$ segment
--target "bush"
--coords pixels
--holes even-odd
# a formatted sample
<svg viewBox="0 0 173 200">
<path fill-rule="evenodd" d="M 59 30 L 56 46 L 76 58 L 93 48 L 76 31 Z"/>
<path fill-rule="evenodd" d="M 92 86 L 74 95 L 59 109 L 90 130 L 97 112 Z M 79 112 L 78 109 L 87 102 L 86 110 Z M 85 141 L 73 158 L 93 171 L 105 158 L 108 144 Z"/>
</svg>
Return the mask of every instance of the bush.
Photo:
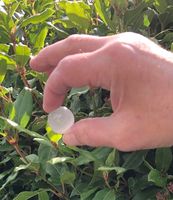
<svg viewBox="0 0 173 200">
<path fill-rule="evenodd" d="M 43 47 L 67 37 L 72 34 L 78 33 L 104 36 L 126 31 L 138 32 L 153 40 L 168 49 L 173 49 L 173 4 L 172 0 L 112 0 L 78 1 L 28 0 L 2 0 L 0 7 L 0 120 L 0 158 L 0 199 L 5 200 L 22 200 L 33 199 L 46 200 L 50 199 L 91 200 L 123 200 L 172 199 L 173 186 L 172 148 L 165 148 L 125 153 L 110 148 L 68 147 L 64 145 L 59 134 L 55 134 L 47 125 L 47 115 L 42 109 L 43 89 L 47 76 L 31 70 L 28 63 L 30 56 L 38 53 Z M 110 115 L 112 111 L 108 101 L 109 97 L 109 92 L 102 89 L 90 89 L 86 87 L 78 89 L 73 88 L 68 94 L 64 104 L 74 112 L 76 121 L 89 116 L 103 116 Z"/>
</svg>

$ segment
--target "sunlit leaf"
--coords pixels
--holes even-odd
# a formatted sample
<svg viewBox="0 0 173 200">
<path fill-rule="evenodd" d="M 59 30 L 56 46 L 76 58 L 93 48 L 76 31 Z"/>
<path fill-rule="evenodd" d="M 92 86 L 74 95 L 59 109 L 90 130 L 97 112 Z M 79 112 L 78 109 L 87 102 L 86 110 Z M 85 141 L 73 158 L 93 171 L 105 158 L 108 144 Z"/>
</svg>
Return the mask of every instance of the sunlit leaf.
<svg viewBox="0 0 173 200">
<path fill-rule="evenodd" d="M 0 59 L 0 85 L 2 83 L 5 77 L 7 69 L 7 64 L 6 60 L 2 59 Z"/>
<path fill-rule="evenodd" d="M 53 15 L 53 14 L 55 11 L 49 8 L 46 9 L 46 10 L 41 13 L 37 14 L 26 19 L 22 22 L 21 26 L 24 27 L 28 25 L 29 24 L 37 24 L 43 22 Z"/>
<path fill-rule="evenodd" d="M 16 46 L 16 62 L 19 67 L 21 67 L 25 66 L 28 61 L 30 57 L 30 53 L 31 51 L 29 47 L 25 45 L 21 44 L 20 44 Z"/>
</svg>

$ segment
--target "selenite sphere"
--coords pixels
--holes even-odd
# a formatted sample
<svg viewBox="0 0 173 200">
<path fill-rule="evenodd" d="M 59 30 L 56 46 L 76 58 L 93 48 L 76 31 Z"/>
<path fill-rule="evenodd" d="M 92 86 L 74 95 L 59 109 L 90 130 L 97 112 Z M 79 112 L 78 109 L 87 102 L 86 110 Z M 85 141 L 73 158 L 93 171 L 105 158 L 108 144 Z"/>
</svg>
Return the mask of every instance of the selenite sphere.
<svg viewBox="0 0 173 200">
<path fill-rule="evenodd" d="M 50 113 L 49 112 L 48 119 L 48 123 L 50 127 L 51 127 L 54 132 L 63 134 L 63 133 L 73 125 L 75 120 L 74 121 L 74 117 L 73 113 L 66 107 L 62 106 L 57 109 Z"/>
</svg>

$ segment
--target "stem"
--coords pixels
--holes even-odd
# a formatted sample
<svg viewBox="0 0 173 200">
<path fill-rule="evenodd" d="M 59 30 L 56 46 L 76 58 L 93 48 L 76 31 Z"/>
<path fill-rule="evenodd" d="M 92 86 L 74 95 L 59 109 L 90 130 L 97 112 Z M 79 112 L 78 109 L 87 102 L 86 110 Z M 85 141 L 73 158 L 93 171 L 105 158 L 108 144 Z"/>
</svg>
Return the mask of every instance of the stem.
<svg viewBox="0 0 173 200">
<path fill-rule="evenodd" d="M 51 184 L 53 183 L 51 183 L 40 174 L 37 172 L 36 174 L 41 177 L 42 180 L 46 183 L 52 188 L 51 191 L 59 198 L 66 200 L 68 200 L 68 199 L 63 193 L 59 192 L 55 186 L 53 185 Z"/>
<path fill-rule="evenodd" d="M 31 87 L 26 77 L 26 70 L 24 66 L 21 68 L 17 66 L 16 68 L 18 73 L 19 73 L 20 76 L 26 88 L 27 86 L 30 90 L 31 88 Z M 41 104 L 38 100 L 36 94 L 32 91 L 31 92 L 33 97 L 36 101 L 40 108 L 43 106 Z"/>
<path fill-rule="evenodd" d="M 108 172 L 103 172 L 103 178 L 107 187 L 110 189 L 111 189 L 111 186 L 110 186 L 108 181 L 109 177 L 109 176 Z"/>
<path fill-rule="evenodd" d="M 28 164 L 29 164 L 29 162 L 26 158 L 24 154 L 17 143 L 13 144 L 12 145 L 21 158 Z"/>
<path fill-rule="evenodd" d="M 66 200 L 68 200 L 68 198 L 62 193 L 58 191 L 57 190 L 55 186 L 53 185 L 46 179 L 37 171 L 35 169 L 34 173 L 38 176 L 51 187 L 51 191 L 59 198 Z M 7 137 L 7 140 L 14 148 L 18 154 L 23 160 L 25 164 L 29 164 L 30 162 L 27 160 L 25 155 L 20 148 L 17 142 L 14 138 L 9 137 L 8 139 Z M 10 141 L 11 139 L 11 143 Z"/>
</svg>

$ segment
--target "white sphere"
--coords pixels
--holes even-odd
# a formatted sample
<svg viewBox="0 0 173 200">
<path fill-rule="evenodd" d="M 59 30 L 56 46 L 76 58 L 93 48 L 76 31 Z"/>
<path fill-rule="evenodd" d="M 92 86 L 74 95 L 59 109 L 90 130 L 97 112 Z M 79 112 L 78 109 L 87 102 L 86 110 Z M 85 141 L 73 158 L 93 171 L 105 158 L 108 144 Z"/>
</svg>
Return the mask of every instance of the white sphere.
<svg viewBox="0 0 173 200">
<path fill-rule="evenodd" d="M 70 128 L 74 123 L 74 116 L 72 112 L 66 107 L 62 106 L 63 107 L 60 107 L 54 111 L 50 113 L 49 112 L 48 119 L 48 123 L 54 132 L 63 134 L 66 130 Z"/>
</svg>

